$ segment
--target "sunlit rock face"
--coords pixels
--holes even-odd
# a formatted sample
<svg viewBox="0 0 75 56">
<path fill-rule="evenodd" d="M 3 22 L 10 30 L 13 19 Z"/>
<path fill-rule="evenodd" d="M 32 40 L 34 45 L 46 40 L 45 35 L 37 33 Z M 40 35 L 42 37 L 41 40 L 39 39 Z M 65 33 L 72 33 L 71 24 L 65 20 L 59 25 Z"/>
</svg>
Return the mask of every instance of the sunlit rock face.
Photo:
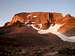
<svg viewBox="0 0 75 56">
<path fill-rule="evenodd" d="M 20 23 L 30 24 L 34 24 L 35 27 L 42 29 L 48 29 L 51 24 L 55 24 L 56 23 L 61 22 L 63 17 L 61 13 L 57 13 L 53 12 L 55 13 L 45 12 L 29 12 L 31 13 L 21 12 L 23 13 L 18 13 L 14 15 L 11 21 L 8 25 L 10 25 L 17 22 L 18 21 L 22 22 Z"/>
<path fill-rule="evenodd" d="M 63 17 L 62 13 L 58 13 L 54 12 L 53 13 L 49 13 L 49 20 L 50 18 L 49 22 L 53 24 L 60 24 L 62 22 L 63 18 Z"/>
<path fill-rule="evenodd" d="M 31 13 L 21 12 L 23 13 L 18 13 L 13 16 L 11 22 L 10 21 L 9 25 L 13 25 L 12 24 L 17 22 L 18 21 L 22 23 L 23 23 L 28 20 L 27 19 L 28 14 L 29 14 Z"/>
<path fill-rule="evenodd" d="M 22 13 L 18 13 L 14 15 L 11 21 L 11 22 L 5 24 L 5 26 L 9 26 L 12 25 L 12 24 L 17 22 L 18 21 L 26 25 L 31 25 L 31 24 L 38 29 L 42 29 L 43 30 L 48 29 L 52 24 L 54 26 L 56 24 L 65 24 L 59 28 L 58 31 L 59 32 L 66 32 L 73 28 L 75 28 L 75 17 L 74 17 L 70 15 L 63 16 L 62 13 L 60 13 L 52 12 L 54 13 L 50 12 L 29 12 L 31 13 L 24 12 L 20 12 Z"/>
<path fill-rule="evenodd" d="M 75 29 L 75 17 L 74 17 L 70 15 L 66 15 L 65 18 L 64 16 L 61 24 L 65 24 L 64 25 L 60 27 L 58 31 L 60 32 L 64 32 L 64 33 L 72 29 Z"/>
<path fill-rule="evenodd" d="M 27 17 L 32 19 L 31 20 L 31 21 L 35 26 L 35 27 L 43 29 L 47 29 L 48 28 L 50 24 L 49 23 L 49 12 L 33 12 Z M 39 25 L 40 23 L 42 26 L 42 27 Z M 33 22 L 34 22 L 35 23 L 33 23 Z"/>
<path fill-rule="evenodd" d="M 27 18 L 31 18 L 31 22 L 34 22 L 35 27 L 43 29 L 48 29 L 51 24 L 55 25 L 53 24 L 58 23 L 60 24 L 63 18 L 63 17 L 61 13 L 57 13 L 53 12 L 54 13 L 46 12 L 33 12 L 27 16 L 29 17 Z M 42 24 L 42 26 L 41 28 L 39 24 Z"/>
<path fill-rule="evenodd" d="M 64 26 L 62 26 L 57 30 L 60 32 L 66 32 L 72 29 L 73 28 L 75 28 L 75 17 L 74 17 L 70 15 L 69 14 L 64 16 L 60 13 L 50 13 L 51 20 L 50 18 L 49 22 L 54 25 L 57 24 L 62 24 Z"/>
</svg>

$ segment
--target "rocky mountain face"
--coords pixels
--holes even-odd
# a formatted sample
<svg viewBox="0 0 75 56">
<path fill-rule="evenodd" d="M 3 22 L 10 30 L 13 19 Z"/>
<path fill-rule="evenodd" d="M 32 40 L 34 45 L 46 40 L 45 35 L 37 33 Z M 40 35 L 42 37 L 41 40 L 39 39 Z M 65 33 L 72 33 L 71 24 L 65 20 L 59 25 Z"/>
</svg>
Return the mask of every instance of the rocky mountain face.
<svg viewBox="0 0 75 56">
<path fill-rule="evenodd" d="M 11 22 L 9 23 L 4 24 L 8 26 L 12 25 L 12 24 L 17 22 L 18 21 L 22 22 L 23 24 L 27 19 L 27 15 L 31 14 L 29 13 L 21 12 L 23 13 L 18 13 L 13 16 Z"/>
<path fill-rule="evenodd" d="M 75 55 L 75 43 L 74 43 L 63 41 L 57 36 L 56 35 L 51 33 L 45 34 L 39 34 L 38 35 L 37 30 L 33 29 L 32 27 L 27 25 L 28 24 L 33 24 L 37 27 L 39 27 L 38 23 L 39 25 L 40 23 L 43 24 L 43 27 L 41 28 L 46 29 L 52 24 L 54 25 L 55 24 L 55 20 L 57 20 L 58 18 L 59 22 L 64 18 L 69 18 L 67 17 L 71 18 L 70 17 L 69 15 L 64 17 L 63 17 L 61 13 L 57 13 L 41 12 L 34 12 L 30 13 L 22 12 L 24 13 L 19 13 L 14 16 L 13 17 L 11 22 L 7 22 L 3 27 L 0 27 L 0 55 L 3 56 L 1 55 L 5 56 L 3 55 L 10 56 L 66 56 L 67 54 L 67 56 L 71 55 L 69 56 Z M 73 33 L 73 35 L 75 31 L 73 30 L 74 31 Z"/>
<path fill-rule="evenodd" d="M 55 13 L 45 12 L 32 12 L 30 13 L 24 12 L 20 13 L 18 13 L 14 15 L 11 21 L 12 22 L 8 22 L 4 25 L 7 26 L 5 25 L 9 26 L 12 25 L 12 24 L 17 22 L 18 21 L 25 24 L 34 24 L 35 27 L 42 29 L 48 29 L 52 23 L 53 25 L 57 24 L 65 24 L 62 26 L 61 27 L 58 31 L 61 32 L 66 32 L 72 29 L 73 28 L 75 28 L 75 17 L 72 16 L 68 14 L 68 15 L 63 16 L 62 13 L 58 13 L 54 12 Z"/>
<path fill-rule="evenodd" d="M 57 18 L 59 22 L 62 20 L 59 20 L 63 17 L 61 13 L 55 13 L 43 12 L 33 12 L 29 13 L 24 12 L 16 14 L 15 14 L 12 19 L 10 23 L 9 24 L 5 23 L 8 25 L 10 25 L 18 21 L 19 21 L 23 23 L 27 22 L 27 20 L 34 22 L 37 22 L 35 23 L 37 27 L 37 24 L 42 24 L 44 28 L 48 28 L 51 23 L 54 23 L 55 19 L 57 22 Z"/>
</svg>

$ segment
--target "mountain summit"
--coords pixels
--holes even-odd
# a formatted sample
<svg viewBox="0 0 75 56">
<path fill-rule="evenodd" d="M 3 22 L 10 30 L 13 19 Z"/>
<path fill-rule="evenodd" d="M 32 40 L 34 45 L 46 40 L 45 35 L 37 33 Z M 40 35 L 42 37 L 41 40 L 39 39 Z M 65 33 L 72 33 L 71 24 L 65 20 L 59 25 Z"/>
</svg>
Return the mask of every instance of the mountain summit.
<svg viewBox="0 0 75 56">
<path fill-rule="evenodd" d="M 23 13 L 18 13 L 13 16 L 11 22 L 8 22 L 4 25 L 7 26 L 5 25 L 9 26 L 13 24 L 14 23 L 18 22 L 18 21 L 26 25 L 30 25 L 33 24 L 36 28 L 46 30 L 44 29 L 48 29 L 50 26 L 51 25 L 60 24 L 64 24 L 64 25 L 60 27 L 58 31 L 61 32 L 66 32 L 74 28 L 75 28 L 75 17 L 74 17 L 69 14 L 68 14 L 64 16 L 63 17 L 62 13 L 60 13 L 52 12 L 54 13 L 50 12 L 31 12 L 29 13 L 25 12 L 21 12 Z"/>
</svg>

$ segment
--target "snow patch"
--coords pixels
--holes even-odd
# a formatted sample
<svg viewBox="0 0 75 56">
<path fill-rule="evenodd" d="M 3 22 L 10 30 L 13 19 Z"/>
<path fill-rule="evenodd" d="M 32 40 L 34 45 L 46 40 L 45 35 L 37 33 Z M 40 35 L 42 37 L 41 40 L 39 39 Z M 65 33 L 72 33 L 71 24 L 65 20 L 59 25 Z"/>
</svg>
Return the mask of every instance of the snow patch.
<svg viewBox="0 0 75 56">
<path fill-rule="evenodd" d="M 34 16 L 32 17 L 36 17 L 38 16 Z"/>
<path fill-rule="evenodd" d="M 55 24 L 53 27 L 52 25 L 46 30 L 44 30 L 36 28 L 34 25 L 30 25 L 35 29 L 38 30 L 39 35 L 40 34 L 46 34 L 51 33 L 55 34 L 64 41 L 73 42 L 75 42 L 75 36 L 69 37 L 59 32 L 58 33 L 58 29 L 63 25 Z"/>
</svg>

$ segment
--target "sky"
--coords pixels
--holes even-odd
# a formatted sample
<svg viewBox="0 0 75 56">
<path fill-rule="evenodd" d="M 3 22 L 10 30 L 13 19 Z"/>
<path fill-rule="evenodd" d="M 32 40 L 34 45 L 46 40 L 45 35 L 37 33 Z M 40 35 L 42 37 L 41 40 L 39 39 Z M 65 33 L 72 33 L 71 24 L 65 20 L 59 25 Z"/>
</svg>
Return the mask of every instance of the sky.
<svg viewBox="0 0 75 56">
<path fill-rule="evenodd" d="M 24 12 L 32 12 L 36 11 L 47 12 L 59 12 L 64 14 L 68 14 L 68 13 L 74 16 L 75 16 L 75 5 L 74 7 L 75 3 L 75 0 L 0 0 L 0 26 L 4 25 L 4 23 L 11 20 L 13 16 L 17 13 Z"/>
</svg>

